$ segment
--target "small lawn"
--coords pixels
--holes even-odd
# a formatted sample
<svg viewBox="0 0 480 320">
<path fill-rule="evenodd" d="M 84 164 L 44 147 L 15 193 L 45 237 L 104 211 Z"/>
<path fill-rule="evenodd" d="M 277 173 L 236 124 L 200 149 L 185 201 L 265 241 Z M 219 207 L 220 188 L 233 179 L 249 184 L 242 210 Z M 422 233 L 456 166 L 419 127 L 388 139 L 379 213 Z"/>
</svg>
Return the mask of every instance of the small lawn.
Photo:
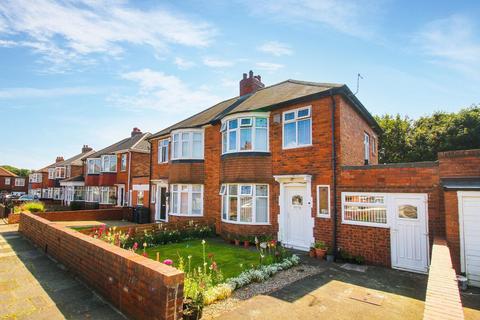
<svg viewBox="0 0 480 320">
<path fill-rule="evenodd" d="M 217 264 L 225 279 L 237 276 L 243 271 L 259 264 L 260 260 L 260 255 L 254 248 L 253 250 L 228 244 L 218 239 L 206 239 L 206 259 L 210 266 L 209 252 L 213 254 L 213 259 Z M 179 256 L 183 257 L 186 269 L 188 266 L 188 256 L 191 255 L 191 266 L 194 267 L 202 266 L 203 262 L 203 257 L 201 239 L 195 239 L 182 242 L 169 244 L 147 248 L 146 251 L 148 257 L 155 260 L 158 251 L 160 254 L 160 261 L 162 262 L 166 259 L 170 259 L 174 261 L 174 266 L 178 266 Z M 142 248 L 137 253 L 143 253 Z"/>
</svg>

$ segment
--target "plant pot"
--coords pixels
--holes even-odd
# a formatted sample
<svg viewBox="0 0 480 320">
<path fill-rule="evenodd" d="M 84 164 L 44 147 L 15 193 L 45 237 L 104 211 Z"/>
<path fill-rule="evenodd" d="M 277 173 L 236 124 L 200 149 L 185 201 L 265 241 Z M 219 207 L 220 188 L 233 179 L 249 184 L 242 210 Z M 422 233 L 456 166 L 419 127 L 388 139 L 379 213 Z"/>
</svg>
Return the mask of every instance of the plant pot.
<svg viewBox="0 0 480 320">
<path fill-rule="evenodd" d="M 313 258 L 315 258 L 315 249 L 311 248 L 309 252 L 309 256 Z"/>
<path fill-rule="evenodd" d="M 184 300 L 183 309 L 183 319 L 186 320 L 197 320 L 201 319 L 203 311 L 202 307 L 195 304 L 194 304 L 192 300 L 188 298 Z"/>
<path fill-rule="evenodd" d="M 327 255 L 326 258 L 327 262 L 334 262 L 334 256 L 332 255 Z"/>
<path fill-rule="evenodd" d="M 326 249 L 315 248 L 315 254 L 317 258 L 323 260 L 325 256 L 327 251 Z"/>
<path fill-rule="evenodd" d="M 234 242 L 236 246 L 239 246 L 240 244 L 240 240 L 235 239 Z"/>
<path fill-rule="evenodd" d="M 249 248 L 250 244 L 248 240 L 245 240 L 244 242 L 244 246 L 245 248 Z"/>
</svg>

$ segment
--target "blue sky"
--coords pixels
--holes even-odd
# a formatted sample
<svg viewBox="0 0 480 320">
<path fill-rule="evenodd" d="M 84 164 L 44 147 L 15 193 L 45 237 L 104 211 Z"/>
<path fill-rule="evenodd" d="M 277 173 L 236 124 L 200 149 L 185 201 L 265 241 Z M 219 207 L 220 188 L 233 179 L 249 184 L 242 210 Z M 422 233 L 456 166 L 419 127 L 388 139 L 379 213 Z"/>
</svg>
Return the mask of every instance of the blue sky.
<svg viewBox="0 0 480 320">
<path fill-rule="evenodd" d="M 480 72 L 480 1 L 311 0 L 241 1 L 100 1 L 2 0 L 0 4 L 0 100 L 1 128 L 0 163 L 29 168 L 39 168 L 51 163 L 57 155 L 68 157 L 78 153 L 83 144 L 89 144 L 97 150 L 129 135 L 135 125 L 145 131 L 154 132 L 227 98 L 237 95 L 241 74 L 251 69 L 268 85 L 290 78 L 309 81 L 345 83 L 355 92 L 357 72 L 363 74 L 358 97 L 372 114 L 399 113 L 415 118 L 437 110 L 454 111 L 479 102 Z"/>
</svg>

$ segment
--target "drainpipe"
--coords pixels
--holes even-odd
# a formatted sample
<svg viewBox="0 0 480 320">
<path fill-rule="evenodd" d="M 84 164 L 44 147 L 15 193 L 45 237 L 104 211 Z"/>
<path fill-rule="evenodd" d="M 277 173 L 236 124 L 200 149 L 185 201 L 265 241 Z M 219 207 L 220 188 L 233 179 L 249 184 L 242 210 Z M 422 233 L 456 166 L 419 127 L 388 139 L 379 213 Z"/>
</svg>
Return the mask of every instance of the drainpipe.
<svg viewBox="0 0 480 320">
<path fill-rule="evenodd" d="M 336 259 L 337 252 L 337 208 L 336 179 L 337 172 L 336 171 L 337 167 L 336 158 L 336 152 L 335 129 L 335 120 L 336 102 L 334 97 L 333 90 L 330 90 L 330 95 L 332 103 L 331 122 L 331 128 L 332 136 L 331 134 L 332 154 L 332 159 L 331 159 L 333 174 L 332 182 L 333 200 L 332 216 L 333 218 L 333 233 L 332 240 L 333 254 Z"/>
<path fill-rule="evenodd" d="M 150 146 L 150 150 L 149 161 L 150 159 L 149 168 L 149 174 L 148 178 L 149 192 L 148 206 L 150 214 L 150 222 L 154 221 L 154 219 L 152 219 L 151 208 L 152 190 L 151 186 L 152 168 L 153 164 L 152 161 L 153 151 L 152 147 L 152 143 L 153 142 L 149 141 Z M 154 208 L 155 208 L 157 203 L 156 203 Z M 157 198 L 156 202 L 158 201 L 158 199 Z"/>
<path fill-rule="evenodd" d="M 128 170 L 127 185 L 127 189 L 125 193 L 127 196 L 128 194 L 128 203 L 129 207 L 133 206 L 131 205 L 132 201 L 130 195 L 130 187 L 131 169 L 131 164 L 132 160 L 131 155 L 131 151 L 129 151 L 128 154 Z"/>
</svg>

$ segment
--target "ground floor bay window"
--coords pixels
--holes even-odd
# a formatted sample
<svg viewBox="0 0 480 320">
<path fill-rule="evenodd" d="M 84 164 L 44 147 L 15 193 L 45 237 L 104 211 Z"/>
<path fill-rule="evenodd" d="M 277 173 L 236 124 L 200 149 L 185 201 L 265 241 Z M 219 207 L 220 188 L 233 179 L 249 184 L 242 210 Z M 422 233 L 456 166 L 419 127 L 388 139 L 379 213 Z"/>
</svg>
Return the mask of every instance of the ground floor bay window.
<svg viewBox="0 0 480 320">
<path fill-rule="evenodd" d="M 222 197 L 222 221 L 233 223 L 248 224 L 269 224 L 269 192 L 267 184 L 223 184 L 221 187 L 220 194 Z"/>
<path fill-rule="evenodd" d="M 117 194 L 116 187 L 100 187 L 100 204 L 104 204 L 115 205 L 117 202 Z"/>
<path fill-rule="evenodd" d="M 170 215 L 191 216 L 203 216 L 203 185 L 197 184 L 172 184 L 170 187 L 171 192 L 170 199 Z"/>
<path fill-rule="evenodd" d="M 96 186 L 88 186 L 86 187 L 85 196 L 85 200 L 88 202 L 100 202 L 100 188 Z"/>
</svg>

